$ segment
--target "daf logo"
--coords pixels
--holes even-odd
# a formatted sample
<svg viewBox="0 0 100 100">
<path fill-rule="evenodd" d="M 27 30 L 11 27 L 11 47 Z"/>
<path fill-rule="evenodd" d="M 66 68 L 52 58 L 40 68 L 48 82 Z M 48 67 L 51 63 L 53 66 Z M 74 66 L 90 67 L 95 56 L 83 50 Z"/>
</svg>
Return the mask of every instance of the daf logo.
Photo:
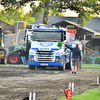
<svg viewBox="0 0 100 100">
<path fill-rule="evenodd" d="M 53 43 L 51 42 L 41 42 L 40 45 L 44 47 L 47 47 L 53 45 Z"/>
</svg>

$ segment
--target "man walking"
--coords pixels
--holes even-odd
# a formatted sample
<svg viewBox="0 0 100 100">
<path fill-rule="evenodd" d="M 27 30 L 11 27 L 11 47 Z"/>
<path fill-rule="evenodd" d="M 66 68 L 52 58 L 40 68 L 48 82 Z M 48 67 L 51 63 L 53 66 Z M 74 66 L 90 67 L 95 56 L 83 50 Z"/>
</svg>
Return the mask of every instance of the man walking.
<svg viewBox="0 0 100 100">
<path fill-rule="evenodd" d="M 23 48 L 22 46 L 20 50 L 18 50 L 18 53 L 21 57 L 21 59 L 24 65 L 26 65 L 26 58 L 25 57 L 26 53 Z"/>
<path fill-rule="evenodd" d="M 80 60 L 81 62 L 81 54 L 80 50 L 78 46 L 78 45 L 77 43 L 75 48 L 72 48 L 68 46 L 68 45 L 64 44 L 64 45 L 72 51 L 72 75 L 73 73 L 76 74 L 78 63 Z M 75 70 L 74 68 L 75 66 Z"/>
</svg>

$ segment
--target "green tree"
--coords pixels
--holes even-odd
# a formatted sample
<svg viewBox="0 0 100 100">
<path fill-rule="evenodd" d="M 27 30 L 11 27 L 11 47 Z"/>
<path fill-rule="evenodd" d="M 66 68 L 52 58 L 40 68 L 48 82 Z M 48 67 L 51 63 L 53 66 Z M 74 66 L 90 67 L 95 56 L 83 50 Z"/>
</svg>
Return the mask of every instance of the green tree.
<svg viewBox="0 0 100 100">
<path fill-rule="evenodd" d="M 43 23 L 46 24 L 48 23 L 49 10 L 52 9 L 51 11 L 56 11 L 56 14 L 59 15 L 59 13 L 64 12 L 62 11 L 66 11 L 66 9 L 69 9 L 76 12 L 80 18 L 78 22 L 80 25 L 84 27 L 90 20 L 91 18 L 91 14 L 95 14 L 93 13 L 99 14 L 100 10 L 100 2 L 99 2 L 100 0 L 2 0 L 1 3 L 5 8 L 10 5 L 12 8 L 12 6 L 16 8 L 18 8 L 25 5 L 25 4 L 30 2 L 30 7 L 31 7 L 33 12 L 35 13 L 33 14 L 40 12 L 41 12 L 42 8 L 44 12 L 43 19 Z M 36 6 L 34 1 L 38 1 L 39 5 Z"/>
<path fill-rule="evenodd" d="M 35 18 L 30 16 L 33 14 L 29 13 L 26 13 L 23 18 L 23 21 L 26 21 L 28 25 L 29 24 L 30 24 L 35 21 Z"/>
<path fill-rule="evenodd" d="M 13 7 L 9 7 L 8 6 L 9 10 L 1 10 L 0 15 L 0 20 L 5 22 L 11 25 L 14 25 L 15 21 L 20 21 L 18 20 L 27 22 L 27 24 L 29 24 L 33 22 L 34 20 L 35 22 L 35 18 L 33 17 L 31 17 L 31 12 L 29 15 L 28 13 L 24 14 L 24 11 L 22 6 L 20 9 L 14 9 Z"/>
</svg>

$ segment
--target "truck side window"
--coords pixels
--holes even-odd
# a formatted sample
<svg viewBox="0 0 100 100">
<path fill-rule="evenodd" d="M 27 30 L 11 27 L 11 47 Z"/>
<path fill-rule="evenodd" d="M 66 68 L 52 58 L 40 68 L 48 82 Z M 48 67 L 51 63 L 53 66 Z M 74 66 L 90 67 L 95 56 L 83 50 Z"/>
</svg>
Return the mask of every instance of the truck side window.
<svg viewBox="0 0 100 100">
<path fill-rule="evenodd" d="M 63 31 L 61 34 L 61 41 L 63 41 Z"/>
</svg>

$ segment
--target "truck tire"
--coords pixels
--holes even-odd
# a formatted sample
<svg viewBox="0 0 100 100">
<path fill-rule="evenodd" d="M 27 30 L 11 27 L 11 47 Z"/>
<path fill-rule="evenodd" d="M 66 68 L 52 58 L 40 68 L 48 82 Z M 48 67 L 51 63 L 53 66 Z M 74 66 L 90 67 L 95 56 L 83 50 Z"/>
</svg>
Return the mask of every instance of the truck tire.
<svg viewBox="0 0 100 100">
<path fill-rule="evenodd" d="M 22 61 L 21 60 L 20 56 L 16 53 L 10 53 L 9 55 L 8 53 L 7 60 L 9 64 L 18 64 Z"/>
<path fill-rule="evenodd" d="M 66 68 L 64 69 L 71 69 L 71 61 L 70 61 L 66 64 Z"/>
<path fill-rule="evenodd" d="M 72 60 L 70 56 L 70 60 L 68 63 L 66 63 L 65 69 L 71 69 L 72 63 L 71 59 Z"/>
<path fill-rule="evenodd" d="M 31 69 L 35 70 L 35 66 L 29 65 L 29 69 Z"/>
</svg>

